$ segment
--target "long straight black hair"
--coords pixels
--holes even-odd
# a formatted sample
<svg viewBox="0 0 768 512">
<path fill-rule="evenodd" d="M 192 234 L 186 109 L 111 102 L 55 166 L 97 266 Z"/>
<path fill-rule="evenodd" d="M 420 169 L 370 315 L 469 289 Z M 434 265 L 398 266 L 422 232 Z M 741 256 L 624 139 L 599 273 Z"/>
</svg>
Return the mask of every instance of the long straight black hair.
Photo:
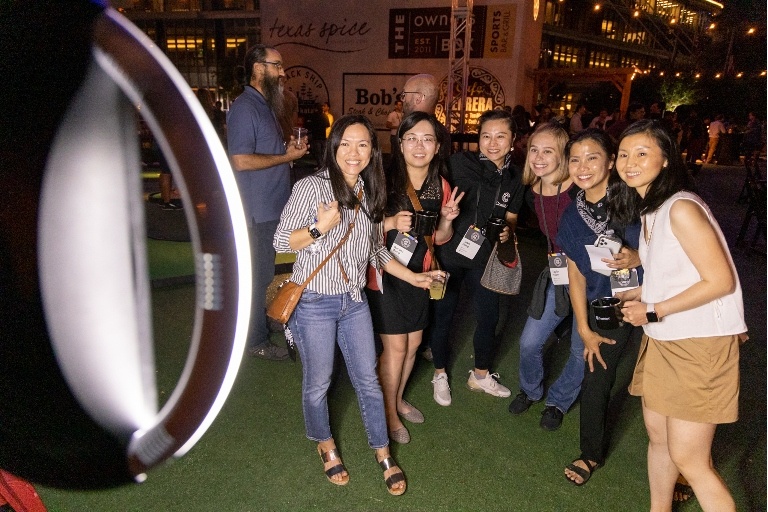
<svg viewBox="0 0 768 512">
<path fill-rule="evenodd" d="M 648 187 L 645 197 L 641 198 L 637 191 L 631 188 L 621 179 L 611 184 L 610 192 L 613 198 L 614 207 L 614 218 L 620 222 L 637 218 L 641 215 L 655 211 L 672 195 L 683 190 L 695 191 L 695 186 L 680 151 L 676 141 L 658 120 L 641 120 L 632 124 L 623 131 L 619 139 L 619 146 L 623 139 L 631 135 L 644 134 L 656 142 L 667 162 L 667 166 L 662 168 L 659 174 Z"/>
<path fill-rule="evenodd" d="M 345 208 L 352 209 L 358 204 L 358 200 L 353 191 L 346 182 L 343 174 L 337 162 L 336 155 L 345 131 L 349 127 L 356 124 L 361 124 L 367 129 L 371 142 L 371 155 L 369 163 L 361 173 L 364 184 L 364 192 L 367 198 L 368 209 L 363 211 L 375 222 L 382 222 L 386 203 L 386 187 L 383 169 L 381 151 L 375 130 L 369 119 L 363 115 L 349 114 L 341 117 L 335 121 L 332 127 L 324 155 L 324 167 L 328 169 L 332 189 L 336 200 Z"/>
<path fill-rule="evenodd" d="M 396 165 L 391 168 L 387 176 L 388 208 L 400 211 L 410 209 L 410 202 L 406 192 L 409 181 L 405 159 L 402 151 L 397 151 L 397 158 Z M 422 121 L 428 121 L 434 130 L 436 142 L 442 147 L 445 143 L 450 145 L 450 141 L 442 140 L 444 131 L 434 115 L 419 111 L 414 111 L 403 118 L 397 132 L 398 139 L 402 140 L 403 136 L 417 124 Z M 421 187 L 436 187 L 440 192 L 440 198 L 442 201 L 442 189 L 440 177 L 445 175 L 447 171 L 447 165 L 442 156 L 443 152 L 438 150 L 430 163 L 426 180 Z"/>
</svg>

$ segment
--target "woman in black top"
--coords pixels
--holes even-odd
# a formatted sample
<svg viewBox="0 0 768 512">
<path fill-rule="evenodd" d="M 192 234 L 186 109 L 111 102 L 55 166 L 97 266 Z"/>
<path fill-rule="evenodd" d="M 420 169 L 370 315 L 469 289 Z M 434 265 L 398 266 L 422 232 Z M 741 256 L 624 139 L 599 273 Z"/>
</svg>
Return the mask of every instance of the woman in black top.
<svg viewBox="0 0 768 512">
<path fill-rule="evenodd" d="M 451 405 L 451 396 L 446 371 L 449 348 L 449 334 L 462 283 L 466 282 L 468 290 L 473 294 L 477 325 L 474 336 L 474 367 L 467 382 L 469 389 L 501 397 L 510 397 L 510 391 L 495 380 L 498 375 L 489 373 L 495 346 L 495 332 L 499 317 L 499 294 L 481 286 L 480 280 L 492 250 L 492 244 L 483 236 L 490 218 L 503 219 L 505 226 L 500 236 L 501 244 L 509 241 L 516 225 L 517 215 L 523 201 L 522 172 L 510 162 L 516 125 L 510 114 L 502 110 L 490 110 L 481 115 L 479 121 L 479 152 L 466 152 L 454 154 L 450 160 L 451 173 L 450 180 L 464 196 L 460 213 L 454 222 L 454 234 L 450 241 L 438 247 L 438 258 L 450 275 L 445 298 L 435 302 L 428 337 L 435 367 L 433 396 L 437 403 L 444 406 Z"/>
<path fill-rule="evenodd" d="M 443 177 L 446 171 L 446 162 L 441 156 L 440 147 L 450 141 L 439 140 L 443 131 L 434 115 L 416 111 L 403 118 L 397 133 L 400 149 L 396 154 L 396 160 L 389 173 L 387 186 L 388 196 L 384 225 L 387 249 L 403 264 L 416 273 L 430 271 L 433 265 L 429 243 L 440 244 L 450 239 L 453 233 L 451 222 L 458 214 L 458 204 L 462 196 L 450 191 L 450 187 Z M 427 326 L 429 307 L 429 292 L 385 272 L 380 278 L 382 285 L 380 290 L 376 279 L 370 279 L 366 290 L 375 330 L 382 340 L 383 350 L 379 359 L 378 372 L 383 391 L 390 439 L 399 443 L 409 443 L 410 436 L 400 417 L 414 423 L 423 423 L 424 417 L 418 409 L 403 399 L 404 389 L 414 364 L 417 350 L 421 343 L 423 330 Z M 439 213 L 436 231 L 430 240 L 412 230 L 414 212 L 420 210 Z"/>
</svg>

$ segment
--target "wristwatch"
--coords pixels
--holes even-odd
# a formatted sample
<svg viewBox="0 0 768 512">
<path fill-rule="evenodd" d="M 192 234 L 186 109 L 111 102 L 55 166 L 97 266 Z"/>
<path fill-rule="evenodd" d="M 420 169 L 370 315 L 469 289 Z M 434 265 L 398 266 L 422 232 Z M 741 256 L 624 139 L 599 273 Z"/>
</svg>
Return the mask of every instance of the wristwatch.
<svg viewBox="0 0 768 512">
<path fill-rule="evenodd" d="M 655 311 L 655 306 L 656 305 L 648 303 L 647 306 L 646 318 L 649 323 L 654 322 L 659 322 L 659 319 L 657 314 Z"/>
<path fill-rule="evenodd" d="M 307 227 L 307 229 L 311 237 L 315 240 L 316 240 L 320 239 L 323 235 L 319 230 L 316 225 L 317 224 L 313 223 Z"/>
</svg>

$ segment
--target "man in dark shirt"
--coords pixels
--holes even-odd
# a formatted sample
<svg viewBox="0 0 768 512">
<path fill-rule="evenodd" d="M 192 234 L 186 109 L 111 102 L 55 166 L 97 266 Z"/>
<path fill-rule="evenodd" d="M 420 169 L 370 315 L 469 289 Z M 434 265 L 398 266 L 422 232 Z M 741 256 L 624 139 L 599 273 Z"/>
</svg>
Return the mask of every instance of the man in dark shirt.
<svg viewBox="0 0 768 512">
<path fill-rule="evenodd" d="M 227 120 L 228 132 L 228 149 L 244 206 L 249 229 L 253 275 L 251 326 L 248 351 L 250 355 L 273 360 L 282 360 L 288 357 L 288 349 L 271 344 L 265 311 L 267 289 L 274 277 L 276 255 L 272 243 L 280 216 L 290 194 L 290 163 L 307 153 L 308 145 L 299 141 L 285 143 L 280 121 L 284 117 L 285 109 L 282 83 L 285 77 L 281 54 L 274 48 L 256 44 L 246 52 L 245 68 L 250 80 L 242 94 L 232 103 Z"/>
</svg>

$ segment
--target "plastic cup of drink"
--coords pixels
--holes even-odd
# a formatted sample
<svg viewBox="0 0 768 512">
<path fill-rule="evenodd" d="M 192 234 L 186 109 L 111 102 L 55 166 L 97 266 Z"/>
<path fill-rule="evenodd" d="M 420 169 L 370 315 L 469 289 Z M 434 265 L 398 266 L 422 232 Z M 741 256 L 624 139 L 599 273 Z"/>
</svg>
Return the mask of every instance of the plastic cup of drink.
<svg viewBox="0 0 768 512">
<path fill-rule="evenodd" d="M 303 139 L 308 136 L 308 131 L 306 128 L 298 127 L 293 127 L 293 134 L 295 138 L 294 144 L 298 147 L 302 147 L 304 142 L 303 143 Z"/>
<path fill-rule="evenodd" d="M 430 285 L 430 299 L 435 300 L 440 300 L 444 297 L 447 284 L 450 275 L 448 272 L 442 271 L 442 274 L 433 278 L 433 280 Z"/>
</svg>

